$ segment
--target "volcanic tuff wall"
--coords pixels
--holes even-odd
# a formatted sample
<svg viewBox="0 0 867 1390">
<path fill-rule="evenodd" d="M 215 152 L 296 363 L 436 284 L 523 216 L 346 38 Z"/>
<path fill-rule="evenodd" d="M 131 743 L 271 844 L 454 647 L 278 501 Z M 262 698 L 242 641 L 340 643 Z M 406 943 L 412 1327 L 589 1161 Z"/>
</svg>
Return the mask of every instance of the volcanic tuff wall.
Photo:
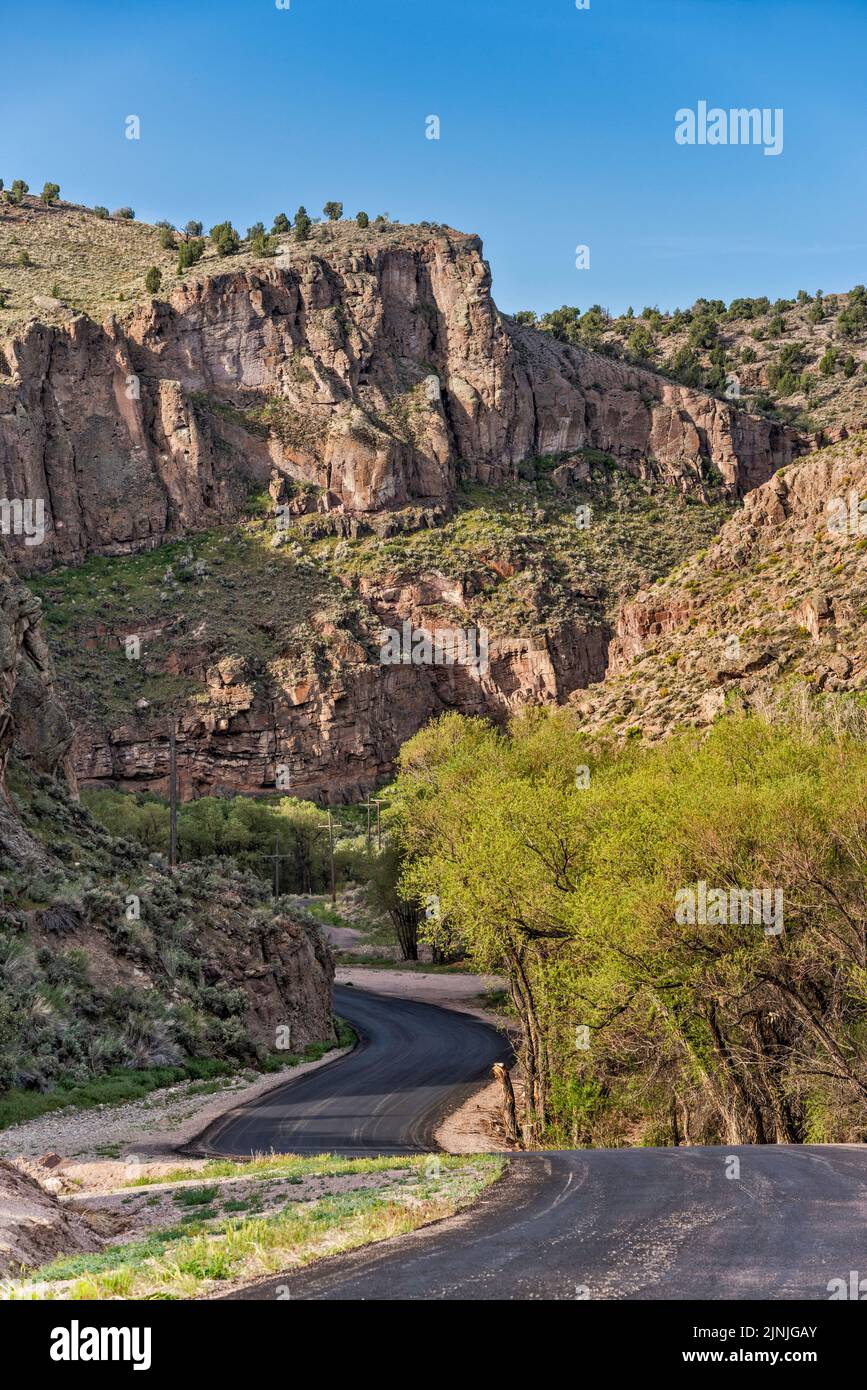
<svg viewBox="0 0 867 1390">
<path fill-rule="evenodd" d="M 742 495 L 807 447 L 794 432 L 641 369 L 567 346 L 500 316 L 490 296 L 490 274 L 478 239 L 453 232 L 357 249 L 335 247 L 195 280 L 102 326 L 81 315 L 55 327 L 36 321 L 0 347 L 0 497 L 45 498 L 48 534 L 43 544 L 27 547 L 16 537 L 1 538 L 22 574 L 80 560 L 89 553 L 122 554 L 236 514 L 252 483 L 264 485 L 272 467 L 322 488 L 318 506 L 359 516 L 416 503 L 448 505 L 458 474 L 494 484 L 509 477 L 524 457 L 591 447 L 611 453 L 634 473 L 655 473 L 685 488 L 701 485 L 701 470 L 714 466 L 732 495 Z"/>
</svg>

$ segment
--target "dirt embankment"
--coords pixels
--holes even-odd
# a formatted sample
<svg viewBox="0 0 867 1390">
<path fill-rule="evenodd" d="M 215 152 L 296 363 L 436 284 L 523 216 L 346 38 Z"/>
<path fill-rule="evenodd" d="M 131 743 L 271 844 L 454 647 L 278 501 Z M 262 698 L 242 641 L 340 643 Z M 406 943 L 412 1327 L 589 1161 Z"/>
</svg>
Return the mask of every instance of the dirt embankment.
<svg viewBox="0 0 867 1390">
<path fill-rule="evenodd" d="M 47 1191 L 32 1177 L 10 1164 L 0 1161 L 0 1276 L 14 1275 L 22 1266 L 38 1266 L 60 1254 L 92 1251 L 98 1249 L 100 1240 L 97 1230 L 78 1213 L 65 1210 L 56 1196 Z"/>
</svg>

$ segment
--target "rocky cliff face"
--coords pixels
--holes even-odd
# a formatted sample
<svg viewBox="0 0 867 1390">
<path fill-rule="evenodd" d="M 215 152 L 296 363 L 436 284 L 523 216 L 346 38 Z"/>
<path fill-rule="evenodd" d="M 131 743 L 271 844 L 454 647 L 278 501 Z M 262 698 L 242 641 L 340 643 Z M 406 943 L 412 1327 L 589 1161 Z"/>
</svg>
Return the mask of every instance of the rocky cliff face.
<svg viewBox="0 0 867 1390">
<path fill-rule="evenodd" d="M 178 722 L 179 782 L 184 798 L 213 793 L 259 793 L 276 790 L 332 803 L 356 801 L 391 773 L 401 745 L 430 719 L 452 709 L 501 721 L 527 703 L 560 704 L 573 690 L 603 678 L 609 632 L 603 623 L 566 622 L 542 637 L 489 636 L 483 668 L 448 661 L 448 652 L 473 625 L 460 626 L 464 597 L 441 575 L 429 572 L 411 585 L 385 581 L 366 586 L 371 613 L 385 629 L 401 632 L 407 622 L 415 634 L 436 634 L 446 651 L 444 662 L 383 664 L 348 633 L 326 629 L 330 662 L 300 677 L 276 661 L 266 679 L 256 679 L 243 662 L 230 657 L 213 663 L 206 641 L 172 647 L 172 670 L 199 687 L 196 702 L 185 705 Z M 168 792 L 167 721 L 136 710 L 125 722 L 109 724 L 83 723 L 75 742 L 75 763 L 81 780 Z M 442 596 L 448 596 L 451 617 L 441 617 Z"/>
<path fill-rule="evenodd" d="M 43 857 L 42 847 L 23 829 L 6 788 L 6 764 L 14 743 L 21 755 L 41 772 L 52 773 L 62 769 L 74 786 L 68 755 L 73 736 L 73 727 L 56 692 L 52 662 L 40 626 L 41 603 L 14 577 L 6 564 L 0 560 L 0 841 L 16 859 L 37 859 Z"/>
<path fill-rule="evenodd" d="M 794 432 L 647 372 L 563 344 L 502 317 L 492 301 L 489 270 L 476 237 L 418 232 L 403 244 L 393 239 L 295 247 L 278 257 L 180 284 L 168 296 L 100 324 L 81 315 L 50 325 L 35 320 L 0 345 L 0 489 L 6 498 L 44 499 L 47 535 L 40 545 L 11 534 L 1 538 L 22 574 L 88 555 L 127 553 L 236 515 L 246 494 L 275 476 L 278 487 L 308 484 L 306 505 L 355 521 L 409 506 L 448 507 L 458 477 L 501 483 L 529 456 L 595 448 L 611 454 L 628 470 L 703 492 L 708 477 L 717 474 L 730 494 L 742 495 L 807 446 Z"/>
</svg>

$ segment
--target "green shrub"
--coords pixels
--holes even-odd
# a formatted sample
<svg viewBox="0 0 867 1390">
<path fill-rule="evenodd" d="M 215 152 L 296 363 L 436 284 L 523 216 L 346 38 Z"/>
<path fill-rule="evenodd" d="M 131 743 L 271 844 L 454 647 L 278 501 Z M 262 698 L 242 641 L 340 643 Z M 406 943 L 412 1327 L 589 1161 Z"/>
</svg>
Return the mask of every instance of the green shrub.
<svg viewBox="0 0 867 1390">
<path fill-rule="evenodd" d="M 200 237 L 194 237 L 181 243 L 178 252 L 177 271 L 181 273 L 196 263 L 202 258 L 205 248 L 205 240 Z"/>
<path fill-rule="evenodd" d="M 209 235 L 216 248 L 219 255 L 225 257 L 237 253 L 240 248 L 240 237 L 229 220 L 215 225 L 211 229 Z"/>
<path fill-rule="evenodd" d="M 819 362 L 819 370 L 822 376 L 829 377 L 833 375 L 835 371 L 839 354 L 838 349 L 830 345 Z"/>
</svg>

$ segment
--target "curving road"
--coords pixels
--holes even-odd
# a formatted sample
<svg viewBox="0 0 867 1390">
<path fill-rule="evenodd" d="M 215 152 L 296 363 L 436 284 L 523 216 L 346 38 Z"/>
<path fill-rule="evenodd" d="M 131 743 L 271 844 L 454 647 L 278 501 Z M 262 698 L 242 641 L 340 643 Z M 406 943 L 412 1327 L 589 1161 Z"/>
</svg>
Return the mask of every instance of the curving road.
<svg viewBox="0 0 867 1390">
<path fill-rule="evenodd" d="M 237 1290 L 231 1299 L 371 1300 L 742 1300 L 828 1300 L 828 1281 L 867 1269 L 867 1145 L 593 1150 L 515 1155 L 508 1174 L 468 1212 L 413 1233 Z M 340 988 L 334 1005 L 364 1036 L 357 1051 L 228 1115 L 205 1134 L 211 1151 L 240 1154 L 271 1148 L 296 1152 L 402 1153 L 431 1148 L 440 1117 L 468 1096 L 506 1050 L 498 1033 L 465 1014 Z M 739 1177 L 732 1177 L 731 1156 L 739 1158 Z"/>
<path fill-rule="evenodd" d="M 336 987 L 334 993 L 334 1010 L 356 1029 L 361 1043 L 350 1055 L 295 1080 L 220 1118 L 199 1137 L 194 1148 L 224 1155 L 245 1156 L 255 1152 L 334 1153 L 347 1155 L 400 1154 L 435 1149 L 434 1134 L 445 1115 L 469 1097 L 482 1081 L 489 1080 L 492 1063 L 510 1057 L 507 1041 L 489 1026 L 468 1015 L 421 1003 L 380 997 L 351 988 Z"/>
</svg>

